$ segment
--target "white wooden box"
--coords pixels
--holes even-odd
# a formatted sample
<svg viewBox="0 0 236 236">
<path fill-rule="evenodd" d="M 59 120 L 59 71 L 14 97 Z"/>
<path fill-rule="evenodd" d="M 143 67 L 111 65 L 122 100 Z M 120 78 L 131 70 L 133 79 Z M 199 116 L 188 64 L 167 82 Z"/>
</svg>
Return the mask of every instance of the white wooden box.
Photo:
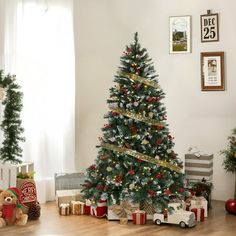
<svg viewBox="0 0 236 236">
<path fill-rule="evenodd" d="M 33 171 L 34 169 L 34 164 L 32 163 L 24 163 L 15 165 L 10 163 L 0 163 L 0 188 L 5 189 L 9 188 L 10 187 L 16 187 L 16 177 L 19 172 L 26 172 Z"/>
</svg>

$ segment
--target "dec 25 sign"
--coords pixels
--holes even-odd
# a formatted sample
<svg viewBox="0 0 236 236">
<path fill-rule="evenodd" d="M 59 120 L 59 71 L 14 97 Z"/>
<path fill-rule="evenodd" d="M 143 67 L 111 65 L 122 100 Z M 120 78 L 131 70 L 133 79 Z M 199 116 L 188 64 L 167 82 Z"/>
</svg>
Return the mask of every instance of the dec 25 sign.
<svg viewBox="0 0 236 236">
<path fill-rule="evenodd" d="M 219 32 L 218 17 L 218 13 L 212 14 L 211 14 L 209 10 L 207 15 L 201 15 L 201 42 L 212 42 L 219 41 Z"/>
</svg>

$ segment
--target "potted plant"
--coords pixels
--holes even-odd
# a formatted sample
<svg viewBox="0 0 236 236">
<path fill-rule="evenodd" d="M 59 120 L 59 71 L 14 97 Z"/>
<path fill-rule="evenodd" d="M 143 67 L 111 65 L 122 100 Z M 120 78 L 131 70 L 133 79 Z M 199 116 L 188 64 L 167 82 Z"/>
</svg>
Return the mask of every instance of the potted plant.
<svg viewBox="0 0 236 236">
<path fill-rule="evenodd" d="M 234 195 L 234 199 L 230 199 L 225 203 L 225 207 L 228 212 L 236 214 L 236 128 L 232 131 L 232 135 L 228 137 L 228 141 L 229 141 L 228 145 L 226 149 L 221 151 L 221 155 L 222 153 L 224 156 L 223 166 L 226 171 L 226 172 L 230 172 L 235 174 L 235 182 Z"/>
</svg>

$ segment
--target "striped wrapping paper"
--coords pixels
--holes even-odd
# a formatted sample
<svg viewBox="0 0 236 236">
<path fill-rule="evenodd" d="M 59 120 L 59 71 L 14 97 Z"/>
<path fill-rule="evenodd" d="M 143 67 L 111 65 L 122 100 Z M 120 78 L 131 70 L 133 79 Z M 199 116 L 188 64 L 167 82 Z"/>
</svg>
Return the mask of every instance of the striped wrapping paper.
<svg viewBox="0 0 236 236">
<path fill-rule="evenodd" d="M 185 157 L 185 168 L 186 178 L 191 181 L 198 181 L 203 179 L 203 177 L 206 181 L 210 181 L 212 180 L 213 172 L 213 155 L 203 156 L 204 155 L 199 156 L 199 157 L 193 154 L 186 154 Z"/>
<path fill-rule="evenodd" d="M 133 224 L 141 225 L 146 224 L 146 212 L 141 210 L 137 210 L 133 213 L 132 214 L 133 220 Z"/>
</svg>

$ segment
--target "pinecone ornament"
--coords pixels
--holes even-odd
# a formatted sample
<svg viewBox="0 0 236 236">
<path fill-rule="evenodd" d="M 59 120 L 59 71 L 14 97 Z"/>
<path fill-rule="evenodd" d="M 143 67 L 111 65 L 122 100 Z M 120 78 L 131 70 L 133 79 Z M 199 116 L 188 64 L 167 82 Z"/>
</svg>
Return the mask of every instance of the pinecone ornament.
<svg viewBox="0 0 236 236">
<path fill-rule="evenodd" d="M 37 202 L 34 204 L 29 206 L 28 217 L 29 220 L 37 220 L 40 216 L 40 212 L 41 208 L 39 203 Z"/>
</svg>

